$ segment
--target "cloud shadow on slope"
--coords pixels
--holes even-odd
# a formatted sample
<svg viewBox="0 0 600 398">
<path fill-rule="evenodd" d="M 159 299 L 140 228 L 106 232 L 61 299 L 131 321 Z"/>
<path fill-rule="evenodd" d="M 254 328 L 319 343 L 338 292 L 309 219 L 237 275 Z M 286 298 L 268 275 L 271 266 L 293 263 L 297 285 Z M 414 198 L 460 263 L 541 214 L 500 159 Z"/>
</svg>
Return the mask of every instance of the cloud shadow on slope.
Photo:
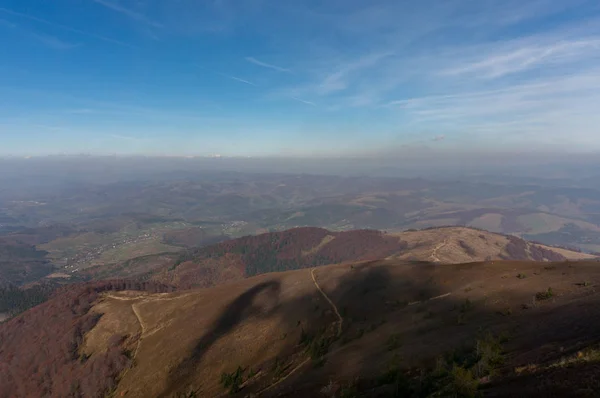
<svg viewBox="0 0 600 398">
<path fill-rule="evenodd" d="M 192 351 L 169 375 L 168 389 L 163 392 L 160 396 L 165 397 L 171 396 L 180 386 L 186 385 L 192 375 L 200 363 L 204 355 L 218 339 L 231 331 L 246 318 L 258 315 L 268 317 L 276 310 L 280 292 L 280 282 L 273 280 L 255 285 L 240 295 L 229 304 L 215 322 L 208 332 L 203 335 L 197 342 Z M 262 307 L 254 305 L 255 298 L 265 292 L 269 297 L 270 301 L 275 305 L 267 312 L 263 314 Z"/>
<path fill-rule="evenodd" d="M 485 276 L 477 264 L 446 266 L 424 263 L 371 261 L 360 264 L 337 266 L 329 270 L 318 268 L 315 274 L 322 288 L 336 305 L 344 318 L 343 335 L 331 346 L 324 366 L 316 368 L 310 363 L 279 386 L 260 396 L 304 397 L 315 393 L 315 386 L 325 386 L 331 380 L 348 381 L 348 374 L 372 377 L 386 365 L 393 353 L 386 347 L 389 336 L 399 333 L 410 341 L 406 353 L 434 360 L 436 356 L 473 343 L 482 330 L 499 332 L 520 327 L 522 336 L 509 343 L 508 351 L 536 350 L 544 344 L 553 344 L 564 339 L 565 348 L 578 339 L 588 344 L 592 335 L 590 325 L 600 326 L 600 316 L 597 322 L 590 322 L 591 311 L 583 318 L 579 309 L 569 305 L 559 312 L 553 311 L 518 311 L 519 316 L 503 316 L 483 301 L 474 302 L 474 308 L 463 314 L 461 308 L 465 303 L 465 294 L 469 295 L 471 281 Z M 161 396 L 165 397 L 187 389 L 204 354 L 221 337 L 250 316 L 277 317 L 281 330 L 296 333 L 301 326 L 311 333 L 336 324 L 336 318 L 329 305 L 317 290 L 285 301 L 280 300 L 280 283 L 273 280 L 258 285 L 244 292 L 228 305 L 209 332 L 201 338 L 192 354 L 180 363 L 170 376 L 169 387 Z M 269 292 L 273 304 L 267 312 L 254 305 L 255 298 L 263 291 Z M 256 393 L 271 382 L 266 381 L 250 384 L 240 392 L 239 396 Z M 284 360 L 290 357 L 290 346 L 276 356 Z M 562 325 L 540 334 L 537 330 L 546 325 Z M 353 364 L 346 363 L 347 354 L 339 355 L 344 351 L 352 353 Z M 443 299 L 428 301 L 432 298 L 446 295 L 451 288 L 454 294 Z M 330 277 L 336 268 L 343 269 L 337 276 Z M 513 298 L 513 309 L 522 302 Z M 304 350 L 294 341 L 296 352 Z M 464 324 L 456 321 L 464 315 Z M 345 372 L 344 367 L 351 367 L 351 372 Z M 466 271 L 469 277 L 463 280 Z"/>
</svg>

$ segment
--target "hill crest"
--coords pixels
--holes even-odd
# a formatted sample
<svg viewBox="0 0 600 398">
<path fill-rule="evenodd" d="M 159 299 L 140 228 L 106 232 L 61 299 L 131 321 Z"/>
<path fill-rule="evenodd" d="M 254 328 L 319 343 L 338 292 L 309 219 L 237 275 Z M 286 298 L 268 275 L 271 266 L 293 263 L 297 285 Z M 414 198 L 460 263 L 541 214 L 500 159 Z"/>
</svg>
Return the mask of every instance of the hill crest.
<svg viewBox="0 0 600 398">
<path fill-rule="evenodd" d="M 449 227 L 394 233 L 371 230 L 359 230 L 335 232 L 320 228 L 305 227 L 239 238 L 187 252 L 173 264 L 152 273 L 148 277 L 160 282 L 186 287 L 207 287 L 260 274 L 350 262 L 379 260 L 385 258 L 400 260 L 421 261 L 448 264 L 506 260 L 559 261 L 592 259 L 596 256 L 560 248 L 555 248 L 525 241 L 517 237 L 498 234 L 466 227 Z"/>
</svg>

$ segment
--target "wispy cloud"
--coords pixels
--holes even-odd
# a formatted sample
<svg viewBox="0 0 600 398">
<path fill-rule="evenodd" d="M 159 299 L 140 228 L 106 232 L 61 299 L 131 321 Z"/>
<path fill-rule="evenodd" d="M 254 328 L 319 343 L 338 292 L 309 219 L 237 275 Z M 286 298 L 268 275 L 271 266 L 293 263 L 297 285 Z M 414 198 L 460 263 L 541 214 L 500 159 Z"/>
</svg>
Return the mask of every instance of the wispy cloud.
<svg viewBox="0 0 600 398">
<path fill-rule="evenodd" d="M 545 141 L 556 138 L 566 139 L 565 132 L 571 132 L 568 136 L 572 142 L 595 142 L 597 134 L 596 127 L 600 121 L 600 116 L 597 111 L 597 105 L 600 101 L 600 70 L 591 70 L 585 73 L 558 77 L 554 76 L 524 83 L 515 83 L 507 87 L 496 89 L 445 95 L 419 97 L 396 101 L 389 103 L 405 118 L 409 118 L 411 126 L 421 126 L 434 127 L 451 132 L 461 131 L 483 140 L 492 135 L 508 143 L 510 134 L 523 139 L 536 137 Z"/>
<path fill-rule="evenodd" d="M 249 81 L 235 76 L 229 75 L 223 73 L 217 72 L 220 75 L 229 79 L 233 80 L 249 85 L 253 86 L 257 86 L 256 84 Z"/>
<path fill-rule="evenodd" d="M 343 59 L 337 58 L 329 60 L 330 64 L 319 65 L 310 80 L 303 84 L 277 88 L 270 93 L 271 98 L 307 98 L 321 97 L 325 100 L 333 96 L 339 96 L 342 92 L 349 97 L 343 101 L 345 106 L 359 106 L 372 103 L 376 91 L 370 83 L 365 91 L 360 87 L 373 80 L 373 76 L 381 79 L 381 63 L 387 58 L 392 56 L 393 52 L 380 52 L 367 54 L 352 58 Z M 335 105 L 329 105 L 328 109 L 340 108 L 340 97 Z M 389 88 L 389 81 L 380 86 Z"/>
<path fill-rule="evenodd" d="M 0 19 L 0 26 L 19 32 L 22 35 L 33 39 L 45 45 L 50 48 L 58 50 L 64 50 L 76 48 L 80 45 L 78 44 L 67 42 L 58 38 L 54 36 L 44 34 L 21 28 L 19 25 Z"/>
<path fill-rule="evenodd" d="M 446 136 L 444 135 L 438 135 L 434 137 L 433 137 L 432 141 L 437 142 L 445 140 Z"/>
<path fill-rule="evenodd" d="M 318 94 L 325 95 L 333 92 L 345 90 L 349 86 L 348 79 L 354 74 L 377 65 L 380 61 L 392 55 L 391 51 L 380 53 L 368 54 L 341 66 L 337 71 L 328 75 L 318 84 L 317 89 Z"/>
<path fill-rule="evenodd" d="M 285 68 L 275 65 L 263 62 L 253 57 L 246 57 L 245 60 L 256 65 L 266 68 L 272 69 L 281 72 L 291 72 L 291 70 L 286 68 Z"/>
<path fill-rule="evenodd" d="M 470 63 L 442 71 L 442 74 L 451 75 L 472 75 L 487 78 L 497 78 L 531 69 L 545 65 L 552 65 L 576 62 L 581 59 L 597 56 L 595 52 L 600 48 L 600 38 L 593 37 L 579 40 L 564 40 L 546 44 L 542 43 L 509 49 L 503 49 L 487 54 L 483 58 Z"/>
<path fill-rule="evenodd" d="M 53 49 L 60 50 L 66 50 L 76 48 L 80 46 L 79 44 L 67 42 L 53 36 L 42 34 L 30 32 L 28 34 L 32 37 L 48 47 Z"/>
<path fill-rule="evenodd" d="M 305 100 L 295 97 L 289 97 L 294 100 L 308 105 L 315 106 L 317 105 L 313 102 Z"/>
<path fill-rule="evenodd" d="M 49 26 L 74 33 L 117 45 L 130 48 L 136 48 L 132 45 L 119 40 L 117 40 L 104 36 L 84 31 L 64 25 L 56 23 L 34 16 L 15 11 L 0 7 L 0 12 L 1 12 L 15 16 L 33 21 Z"/>
<path fill-rule="evenodd" d="M 106 1 L 104 0 L 93 0 L 94 2 L 103 6 L 116 12 L 124 15 L 130 18 L 148 25 L 157 28 L 162 28 L 163 25 L 153 20 L 142 14 L 135 11 L 122 6 L 120 4 Z"/>
</svg>

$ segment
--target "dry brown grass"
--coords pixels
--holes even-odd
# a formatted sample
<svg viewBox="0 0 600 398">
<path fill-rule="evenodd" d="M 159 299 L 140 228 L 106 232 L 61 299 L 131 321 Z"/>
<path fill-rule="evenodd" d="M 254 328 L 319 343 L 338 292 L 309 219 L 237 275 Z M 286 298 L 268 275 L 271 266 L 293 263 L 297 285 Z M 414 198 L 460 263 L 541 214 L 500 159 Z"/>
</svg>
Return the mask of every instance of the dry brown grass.
<svg viewBox="0 0 600 398">
<path fill-rule="evenodd" d="M 334 240 L 336 236 L 330 235 L 326 235 L 318 245 L 310 249 L 311 250 L 302 251 L 302 256 L 306 257 L 312 254 L 316 253 L 328 243 Z"/>
<path fill-rule="evenodd" d="M 555 345 L 582 344 L 594 336 L 600 324 L 599 294 L 592 288 L 584 289 L 577 285 L 582 279 L 600 284 L 600 267 L 595 263 L 557 263 L 547 269 L 536 262 L 492 262 L 442 266 L 407 263 L 397 259 L 357 264 L 343 264 L 319 268 L 316 279 L 322 290 L 335 304 L 344 320 L 341 339 L 333 343 L 316 368 L 298 343 L 303 330 L 334 337 L 338 322 L 336 314 L 314 285 L 309 269 L 264 275 L 212 288 L 182 293 L 128 296 L 124 293 L 105 298 L 94 309 L 105 314 L 94 330 L 86 338 L 86 349 L 93 351 L 112 333 L 129 334 L 132 344 L 142 329 L 132 309 L 133 304 L 144 327 L 134 367 L 125 374 L 116 393 L 131 397 L 168 396 L 193 389 L 199 391 L 199 396 L 218 396 L 226 392 L 219 382 L 222 373 L 235 371 L 239 366 L 252 369 L 257 375 L 243 383 L 242 396 L 262 391 L 281 378 L 286 378 L 274 388 L 264 392 L 262 396 L 312 396 L 333 381 L 344 383 L 357 378 L 376 378 L 394 355 L 402 359 L 402 366 L 408 369 L 425 367 L 439 356 L 476 337 L 480 329 L 511 332 L 515 335 L 507 344 L 512 353 L 507 370 L 547 361 L 545 357 L 556 351 Z M 530 304 L 536 292 L 545 290 L 551 285 L 556 295 L 534 307 L 523 309 L 523 304 Z M 394 335 L 402 344 L 395 345 L 391 351 L 386 343 Z M 512 308 L 510 316 L 498 315 L 506 308 Z M 520 272 L 529 275 L 526 279 L 514 278 Z M 465 301 L 471 304 L 463 311 Z"/>
<path fill-rule="evenodd" d="M 389 258 L 404 260 L 412 259 L 424 261 L 433 261 L 448 264 L 466 263 L 489 260 L 499 261 L 508 254 L 506 249 L 510 239 L 503 235 L 465 227 L 449 227 L 444 228 L 394 233 L 400 240 L 409 243 L 409 250 Z M 595 258 L 595 256 L 591 255 L 548 246 L 536 245 L 553 251 L 570 260 L 581 260 Z"/>
</svg>

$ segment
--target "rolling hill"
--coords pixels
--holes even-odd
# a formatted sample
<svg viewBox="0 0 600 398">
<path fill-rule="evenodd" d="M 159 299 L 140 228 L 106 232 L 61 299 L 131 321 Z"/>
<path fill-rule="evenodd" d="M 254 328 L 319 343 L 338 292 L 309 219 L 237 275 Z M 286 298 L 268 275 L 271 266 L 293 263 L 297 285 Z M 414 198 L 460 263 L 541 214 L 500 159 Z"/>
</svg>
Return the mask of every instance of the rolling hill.
<svg viewBox="0 0 600 398">
<path fill-rule="evenodd" d="M 426 230 L 397 233 L 387 233 L 371 230 L 361 230 L 341 232 L 332 232 L 324 229 L 306 227 L 284 231 L 244 237 L 190 251 L 180 256 L 178 260 L 168 266 L 156 267 L 145 277 L 161 282 L 186 288 L 211 286 L 269 272 L 291 270 L 346 262 L 365 261 L 389 258 L 400 260 L 425 261 L 453 264 L 489 260 L 518 260 L 553 261 L 590 259 L 596 256 L 574 251 L 531 243 L 516 237 L 496 234 L 470 228 L 460 227 L 435 228 Z M 110 277 L 130 277 L 134 275 L 115 274 Z"/>
<path fill-rule="evenodd" d="M 491 397 L 529 396 L 534 397 L 574 396 L 591 398 L 598 391 L 600 358 L 597 331 L 600 326 L 600 268 L 595 261 L 568 262 L 493 261 L 456 265 L 386 260 L 342 264 L 260 275 L 211 288 L 169 293 L 166 285 L 117 282 L 89 284 L 63 293 L 0 326 L 1 363 L 0 397 L 40 396 L 59 397 L 91 396 L 178 397 L 258 396 L 263 397 L 314 397 L 473 396 L 478 392 Z"/>
<path fill-rule="evenodd" d="M 43 295 L 39 289 L 14 288 L 9 285 L 0 288 L 0 313 L 14 315 L 46 299 L 52 287 L 89 280 L 123 279 L 134 280 L 150 280 L 184 289 L 213 286 L 269 272 L 291 270 L 339 263 L 375 260 L 385 258 L 400 260 L 434 262 L 448 264 L 490 260 L 523 260 L 546 261 L 579 260 L 596 258 L 592 255 L 575 251 L 528 242 L 516 237 L 501 235 L 465 227 L 448 227 L 398 233 L 391 233 L 369 230 L 334 232 L 319 228 L 297 228 L 285 231 L 244 237 L 186 251 L 182 254 L 175 252 L 164 252 L 142 256 L 112 264 L 91 267 L 76 273 L 54 273 L 43 279 Z M 189 247 L 194 241 L 203 244 L 212 239 L 223 240 L 221 236 L 206 235 L 205 231 L 191 228 L 188 235 L 178 231 L 168 235 L 172 242 L 179 242 Z"/>
</svg>

